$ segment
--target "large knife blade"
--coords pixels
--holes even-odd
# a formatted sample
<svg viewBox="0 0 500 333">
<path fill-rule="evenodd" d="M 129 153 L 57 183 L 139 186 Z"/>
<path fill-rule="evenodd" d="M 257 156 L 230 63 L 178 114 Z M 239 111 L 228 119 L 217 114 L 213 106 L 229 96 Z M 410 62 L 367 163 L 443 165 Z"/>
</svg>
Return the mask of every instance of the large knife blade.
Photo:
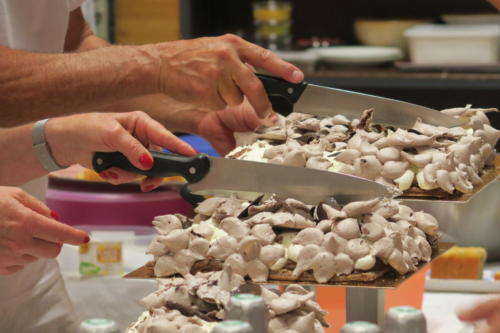
<svg viewBox="0 0 500 333">
<path fill-rule="evenodd" d="M 368 199 L 381 196 L 392 197 L 396 195 L 394 188 L 358 177 L 320 170 L 278 165 L 266 163 L 247 161 L 213 157 L 203 154 L 191 157 L 159 152 L 151 150 L 154 160 L 153 168 L 145 171 L 135 168 L 124 155 L 118 152 L 108 153 L 99 152 L 94 154 L 93 167 L 98 173 L 112 167 L 118 167 L 131 172 L 154 177 L 164 177 L 176 175 L 183 176 L 189 183 L 191 192 L 202 195 L 218 195 L 227 196 L 238 191 L 245 195 L 259 193 L 275 193 L 280 196 L 288 198 L 294 198 L 310 204 L 315 204 L 333 197 L 340 203 Z"/>
<path fill-rule="evenodd" d="M 303 113 L 321 116 L 333 116 L 339 114 L 345 115 L 349 118 L 359 118 L 364 110 L 374 107 L 374 122 L 405 128 L 411 128 L 419 117 L 426 123 L 437 126 L 453 127 L 463 125 L 463 121 L 444 114 L 438 111 L 422 106 L 402 101 L 366 94 L 312 84 L 305 82 L 294 84 L 276 77 L 260 74 L 256 74 L 263 84 L 275 111 L 285 116 L 293 111 Z"/>
</svg>

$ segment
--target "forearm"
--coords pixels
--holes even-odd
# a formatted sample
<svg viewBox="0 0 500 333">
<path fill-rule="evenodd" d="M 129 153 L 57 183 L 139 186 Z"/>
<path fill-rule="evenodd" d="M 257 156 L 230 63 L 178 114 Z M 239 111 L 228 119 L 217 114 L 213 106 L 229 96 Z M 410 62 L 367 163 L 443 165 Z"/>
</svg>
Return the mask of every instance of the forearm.
<svg viewBox="0 0 500 333">
<path fill-rule="evenodd" d="M 17 186 L 27 182 L 32 179 L 45 175 L 47 172 L 39 162 L 33 153 L 32 148 L 32 141 L 31 132 L 33 124 L 29 124 L 18 127 L 6 129 L 0 129 L 0 160 L 3 161 L 0 165 L 0 185 L 5 186 Z"/>
<path fill-rule="evenodd" d="M 120 46 L 116 46 L 78 53 L 56 54 L 38 54 L 20 51 L 0 46 L 0 110 L 0 128 L 24 123 L 45 117 L 52 117 L 72 113 L 81 112 L 127 98 L 143 95 L 157 90 L 156 72 L 158 65 L 155 55 L 147 52 L 147 48 Z"/>
</svg>

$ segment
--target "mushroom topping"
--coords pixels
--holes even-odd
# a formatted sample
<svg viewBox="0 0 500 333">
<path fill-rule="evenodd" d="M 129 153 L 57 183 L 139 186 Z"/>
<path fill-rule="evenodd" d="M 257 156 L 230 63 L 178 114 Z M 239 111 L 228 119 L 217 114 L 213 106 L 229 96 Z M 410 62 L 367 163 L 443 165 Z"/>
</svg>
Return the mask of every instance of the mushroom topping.
<svg viewBox="0 0 500 333">
<path fill-rule="evenodd" d="M 377 198 L 365 201 L 360 201 L 352 202 L 344 206 L 342 209 L 347 215 L 349 217 L 357 217 L 371 212 L 374 207 L 381 201 Z"/>
<path fill-rule="evenodd" d="M 489 126 L 490 122 L 489 120 L 486 116 L 484 112 L 478 111 L 470 118 L 469 122 L 469 126 L 474 129 L 482 129 L 483 127 L 483 125 L 488 124 Z"/>
<path fill-rule="evenodd" d="M 158 216 L 154 218 L 152 222 L 154 226 L 158 233 L 166 235 L 167 234 L 171 231 L 177 229 L 182 229 L 182 224 L 180 220 L 177 216 L 170 214 L 168 215 Z"/>
<path fill-rule="evenodd" d="M 385 218 L 389 218 L 398 213 L 399 210 L 397 201 L 392 200 L 384 201 L 386 200 L 379 202 L 373 214 L 377 214 Z"/>
<path fill-rule="evenodd" d="M 230 255 L 235 252 L 237 248 L 237 244 L 236 240 L 232 237 L 228 236 L 223 236 L 216 239 L 214 243 L 213 243 L 208 251 L 207 255 L 216 259 L 224 260 Z"/>
<path fill-rule="evenodd" d="M 396 270 L 399 274 L 404 275 L 411 269 L 405 261 L 403 256 L 403 252 L 399 250 L 395 249 L 391 254 L 388 261 L 388 264 Z"/>
<path fill-rule="evenodd" d="M 282 245 L 278 244 L 275 244 L 271 245 L 267 245 L 262 248 L 260 254 L 260 260 L 270 268 L 274 265 L 275 265 L 278 260 L 284 257 L 286 252 L 284 247 Z"/>
<path fill-rule="evenodd" d="M 151 254 L 155 256 L 160 256 L 167 253 L 168 251 L 166 247 L 161 240 L 164 236 L 158 235 L 157 235 L 148 246 L 147 251 L 146 249 L 146 254 Z"/>
<path fill-rule="evenodd" d="M 195 256 L 188 250 L 187 249 L 183 249 L 176 253 L 173 258 L 175 265 L 176 271 L 183 276 L 185 276 L 189 274 L 192 266 L 196 260 Z"/>
<path fill-rule="evenodd" d="M 357 219 L 353 218 L 347 218 L 333 225 L 332 231 L 337 234 L 341 237 L 348 240 L 361 237 L 359 225 Z"/>
<path fill-rule="evenodd" d="M 173 253 L 177 252 L 188 247 L 190 230 L 188 229 L 174 229 L 169 234 L 164 236 L 159 239 L 164 245 L 167 250 Z"/>
<path fill-rule="evenodd" d="M 328 232 L 330 233 L 325 234 L 322 246 L 325 250 L 329 251 L 334 254 L 338 254 L 343 252 L 347 244 L 347 240 L 332 232 Z"/>
<path fill-rule="evenodd" d="M 308 159 L 305 166 L 308 168 L 318 169 L 322 170 L 326 170 L 331 167 L 334 164 L 327 159 L 322 157 L 313 157 Z"/>
<path fill-rule="evenodd" d="M 405 160 L 417 167 L 419 168 L 423 168 L 424 167 L 432 161 L 432 154 L 428 153 L 422 153 L 414 155 L 406 152 L 402 151 L 401 154 Z"/>
<path fill-rule="evenodd" d="M 382 165 L 376 157 L 372 155 L 367 155 L 369 156 L 364 156 L 355 160 L 354 167 L 356 174 L 360 176 L 368 179 L 373 180 L 379 176 L 382 170 Z"/>
<path fill-rule="evenodd" d="M 377 213 L 372 213 L 374 214 L 367 214 L 363 217 L 363 221 L 365 225 L 366 224 L 372 223 L 381 225 L 383 227 L 389 222 L 381 215 Z"/>
<path fill-rule="evenodd" d="M 414 238 L 407 236 L 406 236 L 403 241 L 403 245 L 405 250 L 409 253 L 412 258 L 416 258 L 418 264 L 418 261 L 422 255 L 418 245 Z"/>
<path fill-rule="evenodd" d="M 394 147 L 384 147 L 377 152 L 376 156 L 378 160 L 382 163 L 386 163 L 388 161 L 395 161 L 399 159 L 400 154 L 400 150 Z"/>
<path fill-rule="evenodd" d="M 212 216 L 216 208 L 226 199 L 218 197 L 213 197 L 208 199 L 207 199 L 200 203 L 194 210 L 197 213 L 206 216 Z"/>
<path fill-rule="evenodd" d="M 342 164 L 338 171 L 340 173 L 351 175 L 356 175 L 356 171 L 355 167 L 347 164 Z"/>
<path fill-rule="evenodd" d="M 285 165 L 299 167 L 304 167 L 306 163 L 306 159 L 305 154 L 302 150 L 293 150 L 288 152 L 284 155 L 283 162 L 282 164 Z"/>
<path fill-rule="evenodd" d="M 325 283 L 329 281 L 336 273 L 335 260 L 335 256 L 331 252 L 323 251 L 315 256 L 312 261 L 311 266 L 316 281 L 320 283 Z"/>
<path fill-rule="evenodd" d="M 214 229 L 209 221 L 207 220 L 208 221 L 203 221 L 197 224 L 193 224 L 192 230 L 195 234 L 210 240 L 214 233 Z"/>
<path fill-rule="evenodd" d="M 473 187 L 472 183 L 467 180 L 461 171 L 453 171 L 455 172 L 450 172 L 449 175 L 451 181 L 454 187 L 459 191 L 463 193 L 470 193 L 473 191 Z"/>
<path fill-rule="evenodd" d="M 413 210 L 409 207 L 408 206 L 399 204 L 398 206 L 398 210 L 399 209 L 397 214 L 393 216 L 394 219 L 399 220 L 401 219 L 409 221 L 413 219 L 413 214 L 414 214 Z"/>
<path fill-rule="evenodd" d="M 275 299 L 274 299 L 270 302 L 269 306 L 272 311 L 277 315 L 278 315 L 290 312 L 299 308 L 301 304 L 300 303 L 298 299 L 287 297 L 280 297 Z"/>
<path fill-rule="evenodd" d="M 361 232 L 364 237 L 370 241 L 374 242 L 383 237 L 384 235 L 384 229 L 381 224 L 373 223 L 364 223 L 361 228 Z"/>
<path fill-rule="evenodd" d="M 437 163 L 427 164 L 423 169 L 423 175 L 426 183 L 432 187 L 434 188 L 437 187 L 437 179 L 436 174 L 439 167 Z"/>
<path fill-rule="evenodd" d="M 373 243 L 372 254 L 379 258 L 384 262 L 387 263 L 391 254 L 394 250 L 394 244 L 392 240 L 388 237 L 384 237 Z"/>
<path fill-rule="evenodd" d="M 389 161 L 384 164 L 382 169 L 381 176 L 382 176 L 389 179 L 394 179 L 398 178 L 403 175 L 403 173 L 407 170 L 408 166 L 408 162 L 394 161 Z"/>
<path fill-rule="evenodd" d="M 341 275 L 342 274 L 346 275 L 351 274 L 354 268 L 354 262 L 348 255 L 344 253 L 341 253 L 337 255 L 336 254 L 334 263 L 335 265 L 337 274 Z"/>
<path fill-rule="evenodd" d="M 318 131 L 320 128 L 320 120 L 316 118 L 312 117 L 298 122 L 296 122 L 296 127 L 300 129 L 312 131 Z"/>
<path fill-rule="evenodd" d="M 364 141 L 364 139 L 360 133 L 356 133 L 348 142 L 347 144 L 347 148 L 355 150 L 360 151 L 361 145 Z"/>
<path fill-rule="evenodd" d="M 316 228 L 308 228 L 301 230 L 296 236 L 293 241 L 293 243 L 297 244 L 304 245 L 304 246 L 310 244 L 321 245 L 323 238 L 324 235 L 322 231 Z"/>
<path fill-rule="evenodd" d="M 461 164 L 460 164 L 458 168 L 461 171 L 467 174 L 468 179 L 475 185 L 478 185 L 483 183 L 483 181 L 476 172 L 473 167 L 467 165 Z"/>
<path fill-rule="evenodd" d="M 437 182 L 438 186 L 447 192 L 451 194 L 454 192 L 454 187 L 449 176 L 449 172 L 445 170 L 438 170 L 436 173 Z"/>
<path fill-rule="evenodd" d="M 409 189 L 412 185 L 413 181 L 415 177 L 415 173 L 412 170 L 408 169 L 398 178 L 394 179 L 394 183 L 396 183 L 401 191 L 405 191 Z"/>
<path fill-rule="evenodd" d="M 193 254 L 204 257 L 207 255 L 209 247 L 210 247 L 210 243 L 209 241 L 205 239 L 200 237 L 196 237 L 196 238 L 191 240 L 189 244 L 189 249 Z"/>
<path fill-rule="evenodd" d="M 346 117 L 342 115 L 335 115 L 335 116 L 331 118 L 331 123 L 335 125 L 350 125 L 351 121 Z"/>
<path fill-rule="evenodd" d="M 316 228 L 320 230 L 324 233 L 326 233 L 331 230 L 333 223 L 333 221 L 331 220 L 322 220 L 317 224 Z"/>
<path fill-rule="evenodd" d="M 163 277 L 170 276 L 176 273 L 177 273 L 176 266 L 176 264 L 174 260 L 171 256 L 160 256 L 156 261 L 154 268 L 154 273 L 156 277 Z"/>
<path fill-rule="evenodd" d="M 438 136 L 443 134 L 447 132 L 448 128 L 440 126 L 434 126 L 429 124 L 423 123 L 421 119 L 419 117 L 413 127 L 413 129 L 427 136 Z"/>
<path fill-rule="evenodd" d="M 356 159 L 360 157 L 361 153 L 357 150 L 353 149 L 347 149 L 343 151 L 340 154 L 335 157 L 335 160 L 344 163 L 352 165 Z"/>
<path fill-rule="evenodd" d="M 476 131 L 475 131 L 474 135 L 479 137 L 481 138 L 493 147 L 496 146 L 496 142 L 497 142 L 500 136 L 500 130 L 498 130 L 487 124 L 485 124 L 482 130 L 480 129 Z"/>
<path fill-rule="evenodd" d="M 468 163 L 468 160 L 469 162 L 472 151 L 471 147 L 472 143 L 470 141 L 469 143 L 461 144 L 457 143 L 449 146 L 449 150 L 453 153 L 454 158 L 457 162 L 458 163 Z"/>
<path fill-rule="evenodd" d="M 271 244 L 274 240 L 276 236 L 276 235 L 273 230 L 271 225 L 267 224 L 260 224 L 254 226 L 251 231 L 251 234 L 257 238 L 261 243 L 261 244 L 266 245 Z"/>
<path fill-rule="evenodd" d="M 436 236 L 438 232 L 438 223 L 436 219 L 431 215 L 427 213 L 420 211 L 421 212 L 416 212 L 412 215 L 417 224 L 417 227 L 422 230 L 427 234 L 432 236 Z"/>
<path fill-rule="evenodd" d="M 316 255 L 320 252 L 320 247 L 316 245 L 311 244 L 302 248 L 299 253 L 297 259 L 297 263 L 295 268 L 292 274 L 296 279 L 304 272 L 311 268 L 312 261 Z"/>
<path fill-rule="evenodd" d="M 375 266 L 376 260 L 374 256 L 369 254 L 356 260 L 356 262 L 354 268 L 358 270 L 365 271 L 367 271 L 371 269 Z"/>
<path fill-rule="evenodd" d="M 286 146 L 284 145 L 279 145 L 277 146 L 273 146 L 269 148 L 264 151 L 263 157 L 267 159 L 272 159 L 283 154 L 286 148 Z"/>
<path fill-rule="evenodd" d="M 287 331 L 285 332 L 292 333 L 290 332 L 305 333 L 316 332 L 315 328 L 315 324 L 316 320 L 315 315 L 312 311 L 304 315 L 296 316 L 291 317 L 291 321 L 289 322 L 289 326 Z M 323 329 L 320 330 L 323 331 Z"/>
<path fill-rule="evenodd" d="M 247 223 L 240 221 L 238 218 L 234 217 L 227 217 L 220 222 L 219 227 L 232 237 L 238 240 L 248 235 L 250 228 Z"/>
<path fill-rule="evenodd" d="M 237 274 L 242 276 L 246 276 L 247 267 L 244 258 L 238 253 L 233 253 L 225 260 L 224 264 L 230 267 L 231 267 L 232 271 Z"/>
<path fill-rule="evenodd" d="M 261 245 L 259 241 L 256 237 L 250 236 L 246 236 L 248 237 L 243 238 L 240 243 L 239 246 L 239 252 L 247 262 L 258 258 L 260 254 L 261 250 Z"/>
<path fill-rule="evenodd" d="M 262 261 L 258 260 L 253 260 L 251 261 L 246 263 L 247 265 L 247 273 L 254 282 L 266 282 L 269 275 L 269 269 Z"/>
<path fill-rule="evenodd" d="M 378 148 L 375 146 L 365 141 L 363 141 L 360 146 L 360 151 L 363 156 L 369 155 L 373 155 L 376 156 L 378 152 Z"/>
<path fill-rule="evenodd" d="M 358 239 L 352 239 L 348 241 L 346 246 L 344 250 L 346 254 L 347 254 L 354 260 L 356 260 L 370 253 L 370 247 L 366 241 L 360 238 L 356 238 Z"/>
<path fill-rule="evenodd" d="M 417 237 L 416 240 L 416 242 L 420 251 L 422 255 L 422 260 L 427 261 L 427 262 L 430 261 L 432 254 L 432 249 L 430 245 L 427 240 L 423 237 Z"/>
</svg>

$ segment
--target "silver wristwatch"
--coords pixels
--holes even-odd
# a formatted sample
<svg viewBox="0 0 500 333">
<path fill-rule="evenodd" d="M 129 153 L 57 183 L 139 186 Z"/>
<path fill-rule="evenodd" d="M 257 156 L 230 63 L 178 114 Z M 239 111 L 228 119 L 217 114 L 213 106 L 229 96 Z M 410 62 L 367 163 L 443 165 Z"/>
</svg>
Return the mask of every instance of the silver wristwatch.
<svg viewBox="0 0 500 333">
<path fill-rule="evenodd" d="M 43 119 L 45 120 L 40 120 L 35 123 L 32 129 L 32 148 L 34 153 L 38 160 L 44 168 L 49 172 L 59 170 L 65 168 L 56 162 L 52 154 L 49 146 L 46 140 L 45 133 L 45 125 L 49 119 Z"/>
</svg>

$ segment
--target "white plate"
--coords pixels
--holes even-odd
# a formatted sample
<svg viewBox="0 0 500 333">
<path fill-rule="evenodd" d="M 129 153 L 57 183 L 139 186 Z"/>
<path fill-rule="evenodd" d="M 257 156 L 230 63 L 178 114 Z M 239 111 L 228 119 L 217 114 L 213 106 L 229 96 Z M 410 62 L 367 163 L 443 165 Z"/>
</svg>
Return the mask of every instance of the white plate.
<svg viewBox="0 0 500 333">
<path fill-rule="evenodd" d="M 494 280 L 494 271 L 487 269 L 485 269 L 483 273 L 483 279 L 479 280 L 469 279 L 431 279 L 429 275 L 427 275 L 425 285 L 425 291 L 451 292 L 481 293 L 500 293 L 500 281 Z"/>
<path fill-rule="evenodd" d="M 274 51 L 274 53 L 284 60 L 293 64 L 306 71 L 313 71 L 315 64 L 318 59 L 318 55 L 315 49 L 308 49 L 301 51 Z"/>
<path fill-rule="evenodd" d="M 403 54 L 400 48 L 394 47 L 357 46 L 336 46 L 317 50 L 318 55 L 320 60 L 333 63 L 356 64 L 378 64 L 398 60 L 402 58 Z"/>
</svg>

